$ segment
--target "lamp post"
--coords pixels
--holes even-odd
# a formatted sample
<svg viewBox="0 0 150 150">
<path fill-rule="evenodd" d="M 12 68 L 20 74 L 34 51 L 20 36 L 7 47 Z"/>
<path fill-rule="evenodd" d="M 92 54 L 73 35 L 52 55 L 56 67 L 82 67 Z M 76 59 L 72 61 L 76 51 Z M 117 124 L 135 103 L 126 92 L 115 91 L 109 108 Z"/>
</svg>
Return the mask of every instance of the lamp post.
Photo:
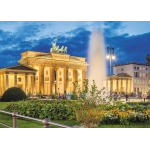
<svg viewBox="0 0 150 150">
<path fill-rule="evenodd" d="M 106 60 L 107 58 L 110 62 L 110 76 L 112 75 L 112 60 L 115 60 L 114 49 L 115 48 L 111 47 L 111 43 L 109 47 L 107 47 L 107 51 Z M 111 78 L 111 76 L 110 79 L 110 93 L 112 91 Z"/>
<path fill-rule="evenodd" d="M 112 75 L 112 60 L 115 60 L 114 49 L 115 48 L 111 47 L 111 43 L 109 47 L 107 47 L 107 52 L 106 59 L 109 59 L 110 61 L 110 75 Z"/>
</svg>

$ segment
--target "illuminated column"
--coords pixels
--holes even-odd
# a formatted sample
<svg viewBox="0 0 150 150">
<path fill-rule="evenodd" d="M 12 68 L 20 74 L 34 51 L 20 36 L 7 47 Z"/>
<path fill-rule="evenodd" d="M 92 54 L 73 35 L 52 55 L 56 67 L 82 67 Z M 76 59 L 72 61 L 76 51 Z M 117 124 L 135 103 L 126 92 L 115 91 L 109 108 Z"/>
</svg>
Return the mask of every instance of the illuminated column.
<svg viewBox="0 0 150 150">
<path fill-rule="evenodd" d="M 108 92 L 109 91 L 108 84 L 108 80 L 106 80 L 106 91 Z"/>
<path fill-rule="evenodd" d="M 29 89 L 29 75 L 27 74 L 25 74 L 25 90 L 27 94 L 30 92 Z"/>
<path fill-rule="evenodd" d="M 1 83 L 2 83 L 1 77 L 1 73 L 0 75 L 0 97 L 2 94 L 2 87 Z"/>
<path fill-rule="evenodd" d="M 15 73 L 14 76 L 14 86 L 17 87 L 17 73 Z"/>
<path fill-rule="evenodd" d="M 35 85 L 35 73 L 33 76 L 33 88 L 34 94 L 36 94 Z"/>
<path fill-rule="evenodd" d="M 52 92 L 52 84 L 53 86 L 52 77 L 52 67 L 50 67 L 49 73 L 50 71 L 49 76 L 49 84 L 50 88 L 49 86 L 50 90 L 51 91 L 49 91 L 51 96 Z"/>
<path fill-rule="evenodd" d="M 67 91 L 67 80 L 68 82 L 67 77 L 68 77 L 67 72 L 67 68 L 62 69 L 64 70 L 64 78 L 63 76 L 64 84 L 64 95 Z"/>
<path fill-rule="evenodd" d="M 110 79 L 110 84 L 111 92 L 113 92 L 113 79 Z"/>
<path fill-rule="evenodd" d="M 82 89 L 80 90 L 83 91 L 84 89 L 84 83 L 83 85 L 84 80 L 86 77 L 85 78 L 86 72 L 85 70 L 82 70 L 82 77 L 81 82 L 82 80 L 81 85 Z"/>
<path fill-rule="evenodd" d="M 3 74 L 2 78 L 3 76 L 3 94 L 5 92 L 6 88 L 5 75 Z"/>
<path fill-rule="evenodd" d="M 52 95 L 53 94 L 55 93 L 55 82 L 54 84 L 55 78 L 55 73 L 54 75 L 55 70 L 54 67 L 50 67 L 50 75 L 51 87 L 51 91 L 50 89 Z"/>
<path fill-rule="evenodd" d="M 77 70 L 75 69 L 73 69 L 73 82 L 79 81 L 77 79 Z M 73 89 L 72 87 L 73 91 L 74 90 L 74 86 L 72 82 Z"/>
<path fill-rule="evenodd" d="M 6 74 L 6 89 L 10 88 L 9 87 L 9 74 Z"/>
<path fill-rule="evenodd" d="M 59 90 L 58 92 L 59 84 L 58 86 L 59 81 L 58 83 L 59 79 L 58 73 L 59 75 L 58 69 L 60 68 L 55 68 L 56 74 L 56 84 L 55 91 L 56 89 L 56 94 L 58 94 Z"/>
<path fill-rule="evenodd" d="M 121 78 L 121 81 L 120 92 L 124 92 L 122 90 L 122 84 L 123 80 Z"/>
<path fill-rule="evenodd" d="M 118 94 L 118 79 L 116 79 L 116 91 Z"/>
<path fill-rule="evenodd" d="M 43 94 L 44 90 L 44 66 L 39 66 L 39 92 L 42 92 Z"/>
<path fill-rule="evenodd" d="M 35 75 L 32 75 L 31 78 L 31 84 L 32 94 L 35 95 L 37 94 L 35 90 Z M 40 91 L 39 90 L 39 92 L 40 92 Z"/>
<path fill-rule="evenodd" d="M 132 83 L 132 80 L 129 80 L 130 85 L 129 86 L 129 93 L 133 92 L 131 90 Z"/>
<path fill-rule="evenodd" d="M 128 78 L 126 81 L 126 93 L 130 92 L 129 91 L 128 88 Z"/>
</svg>

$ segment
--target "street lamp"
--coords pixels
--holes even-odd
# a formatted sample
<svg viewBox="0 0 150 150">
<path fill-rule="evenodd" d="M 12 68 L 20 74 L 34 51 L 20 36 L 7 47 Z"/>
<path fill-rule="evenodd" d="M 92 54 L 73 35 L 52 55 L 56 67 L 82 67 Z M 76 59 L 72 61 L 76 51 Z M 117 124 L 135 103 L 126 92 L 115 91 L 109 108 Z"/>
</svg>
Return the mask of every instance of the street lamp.
<svg viewBox="0 0 150 150">
<path fill-rule="evenodd" d="M 109 47 L 107 47 L 107 52 L 106 59 L 109 59 L 110 61 L 110 75 L 112 75 L 112 60 L 115 60 L 114 50 L 115 49 L 111 47 L 111 43 Z"/>
<path fill-rule="evenodd" d="M 115 49 L 111 47 L 111 43 L 109 47 L 107 47 L 107 52 L 106 59 L 109 59 L 110 63 L 110 76 L 112 75 L 112 60 L 115 60 L 114 50 Z M 111 76 L 110 79 L 110 91 L 111 93 L 112 89 Z"/>
</svg>

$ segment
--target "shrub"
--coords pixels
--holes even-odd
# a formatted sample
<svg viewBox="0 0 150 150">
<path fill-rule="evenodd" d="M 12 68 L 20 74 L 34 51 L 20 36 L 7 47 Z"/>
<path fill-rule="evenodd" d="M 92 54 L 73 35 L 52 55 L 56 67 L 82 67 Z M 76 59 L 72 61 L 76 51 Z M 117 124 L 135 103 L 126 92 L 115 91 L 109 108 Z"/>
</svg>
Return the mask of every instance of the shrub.
<svg viewBox="0 0 150 150">
<path fill-rule="evenodd" d="M 14 111 L 19 113 L 19 114 L 31 117 L 43 119 L 47 117 L 51 120 L 73 120 L 75 119 L 75 115 L 74 106 L 78 103 L 80 103 L 80 101 L 76 101 L 58 100 L 53 100 L 49 101 L 45 100 L 33 100 L 28 101 L 23 101 L 12 103 L 5 108 L 5 110 L 10 112 L 14 112 Z"/>
<path fill-rule="evenodd" d="M 17 87 L 13 87 L 8 89 L 7 89 L 2 96 L 1 101 L 6 102 L 17 101 L 25 99 L 27 99 L 27 97 L 24 91 Z"/>
</svg>

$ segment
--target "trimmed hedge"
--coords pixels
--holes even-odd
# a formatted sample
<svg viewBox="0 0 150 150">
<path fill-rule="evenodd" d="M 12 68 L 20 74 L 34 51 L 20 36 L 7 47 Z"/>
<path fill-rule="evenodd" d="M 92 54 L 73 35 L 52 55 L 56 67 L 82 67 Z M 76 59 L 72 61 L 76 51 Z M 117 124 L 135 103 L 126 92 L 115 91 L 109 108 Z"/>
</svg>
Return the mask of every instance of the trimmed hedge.
<svg viewBox="0 0 150 150">
<path fill-rule="evenodd" d="M 3 102 L 7 102 L 16 101 L 23 100 L 27 99 L 27 97 L 24 91 L 21 89 L 17 87 L 13 87 L 8 89 L 7 89 L 2 96 L 1 101 Z"/>
</svg>

